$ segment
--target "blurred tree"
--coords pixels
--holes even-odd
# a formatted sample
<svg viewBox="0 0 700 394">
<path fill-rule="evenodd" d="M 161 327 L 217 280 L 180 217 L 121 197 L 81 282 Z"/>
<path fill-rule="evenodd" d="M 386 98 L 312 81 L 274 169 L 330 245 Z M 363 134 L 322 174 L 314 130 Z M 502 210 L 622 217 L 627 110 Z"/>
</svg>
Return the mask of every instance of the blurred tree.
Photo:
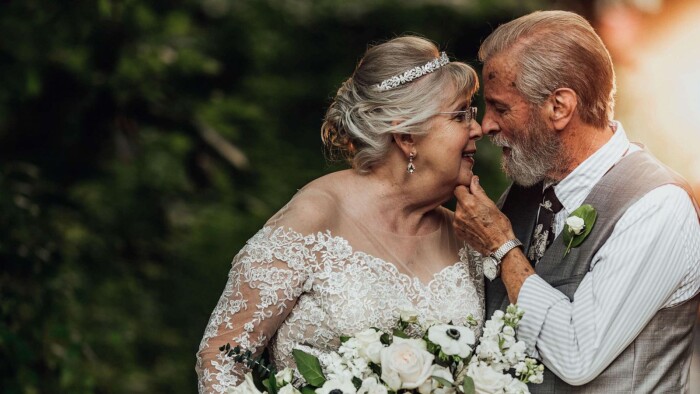
<svg viewBox="0 0 700 394">
<path fill-rule="evenodd" d="M 522 4 L 516 1 L 416 1 L 190 0 L 5 1 L 0 2 L 0 262 L 0 391 L 4 393 L 192 392 L 195 386 L 194 355 L 208 317 L 225 283 L 229 260 L 252 234 L 307 181 L 337 168 L 326 164 L 317 132 L 325 109 L 339 84 L 348 77 L 368 44 L 406 33 L 424 35 L 441 44 L 451 56 L 474 63 L 479 41 L 501 22 L 548 3 L 532 0 Z M 505 187 L 495 152 L 483 143 L 476 170 L 493 198 Z"/>
</svg>

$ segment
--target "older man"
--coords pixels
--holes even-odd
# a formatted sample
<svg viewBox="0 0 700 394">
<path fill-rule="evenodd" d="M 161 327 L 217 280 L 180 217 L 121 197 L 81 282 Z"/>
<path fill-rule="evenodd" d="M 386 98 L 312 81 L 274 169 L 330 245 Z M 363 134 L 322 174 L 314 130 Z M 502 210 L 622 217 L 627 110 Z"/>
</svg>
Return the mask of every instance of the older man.
<svg viewBox="0 0 700 394">
<path fill-rule="evenodd" d="M 470 185 L 456 188 L 458 203 L 454 224 L 458 234 L 486 257 L 484 261 L 484 274 L 495 278 L 487 283 L 487 314 L 516 301 L 526 311 L 518 331 L 530 354 L 541 359 L 548 370 L 543 384 L 530 387 L 533 392 L 687 392 L 693 328 L 700 298 L 700 229 L 697 206 L 684 180 L 653 158 L 643 147 L 630 143 L 621 124 L 612 120 L 615 79 L 611 59 L 603 43 L 585 19 L 570 12 L 552 11 L 532 13 L 499 27 L 483 43 L 478 57 L 484 62 L 483 79 L 486 110 L 481 127 L 503 151 L 503 169 L 514 182 L 499 201 L 503 214 L 486 196 L 475 178 Z M 589 214 L 596 213 L 596 220 L 576 209 L 586 204 L 590 205 Z M 567 220 L 571 215 L 585 219 L 583 224 Z"/>
</svg>

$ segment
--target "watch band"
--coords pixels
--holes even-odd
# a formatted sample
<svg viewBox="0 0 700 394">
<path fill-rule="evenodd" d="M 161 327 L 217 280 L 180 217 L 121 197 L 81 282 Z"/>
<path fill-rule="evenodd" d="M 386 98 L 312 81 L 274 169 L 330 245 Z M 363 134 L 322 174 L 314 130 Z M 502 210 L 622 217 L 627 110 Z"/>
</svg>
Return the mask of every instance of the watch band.
<svg viewBox="0 0 700 394">
<path fill-rule="evenodd" d="M 496 260 L 500 264 L 504 256 L 511 250 L 519 246 L 522 246 L 522 243 L 517 239 L 511 239 L 506 242 L 502 245 L 494 252 L 490 256 Z"/>
</svg>

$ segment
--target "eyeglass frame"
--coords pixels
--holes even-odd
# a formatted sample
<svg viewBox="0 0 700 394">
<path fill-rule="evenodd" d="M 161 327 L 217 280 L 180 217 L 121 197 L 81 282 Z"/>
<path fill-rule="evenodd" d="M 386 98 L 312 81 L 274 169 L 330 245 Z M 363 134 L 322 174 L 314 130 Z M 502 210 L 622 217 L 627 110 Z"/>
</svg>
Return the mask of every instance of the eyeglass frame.
<svg viewBox="0 0 700 394">
<path fill-rule="evenodd" d="M 449 115 L 456 114 L 465 114 L 465 121 L 469 122 L 476 119 L 478 108 L 473 106 L 472 106 L 465 110 L 457 111 L 443 112 L 439 112 L 436 114 L 451 114 Z"/>
</svg>

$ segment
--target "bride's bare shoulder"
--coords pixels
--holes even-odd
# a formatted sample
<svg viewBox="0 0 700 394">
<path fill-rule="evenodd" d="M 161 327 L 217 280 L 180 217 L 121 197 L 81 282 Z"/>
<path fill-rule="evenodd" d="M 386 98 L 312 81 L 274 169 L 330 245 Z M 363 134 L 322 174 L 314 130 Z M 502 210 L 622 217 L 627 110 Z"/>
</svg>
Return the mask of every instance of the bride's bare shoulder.
<svg viewBox="0 0 700 394">
<path fill-rule="evenodd" d="M 338 215 L 339 206 L 343 203 L 343 199 L 347 190 L 347 183 L 352 179 L 353 174 L 348 171 L 339 171 L 318 178 L 310 182 L 300 189 L 290 201 L 284 210 L 287 215 L 293 215 L 294 218 L 301 219 L 310 224 L 313 223 L 319 226 L 329 226 L 334 222 Z"/>
<path fill-rule="evenodd" d="M 315 179 L 300 189 L 298 195 L 321 196 L 325 196 L 326 199 L 333 202 L 338 203 L 346 196 L 352 187 L 355 179 L 358 175 L 351 170 L 342 170 L 325 175 Z"/>
</svg>

